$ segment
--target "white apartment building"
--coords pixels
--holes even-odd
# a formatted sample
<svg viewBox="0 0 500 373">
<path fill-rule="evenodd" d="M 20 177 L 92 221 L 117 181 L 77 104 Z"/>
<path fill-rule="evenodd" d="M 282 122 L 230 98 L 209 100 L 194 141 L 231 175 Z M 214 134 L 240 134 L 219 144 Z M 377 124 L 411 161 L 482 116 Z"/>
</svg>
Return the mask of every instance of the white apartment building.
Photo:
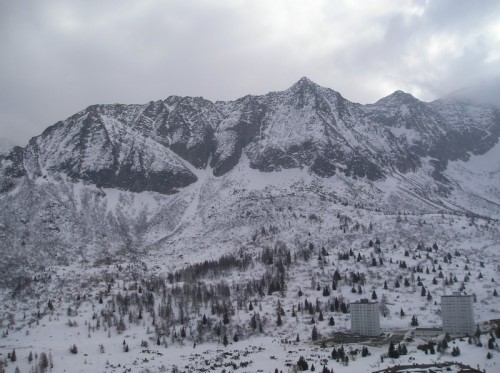
<svg viewBox="0 0 500 373">
<path fill-rule="evenodd" d="M 351 324 L 351 333 L 367 336 L 376 336 L 380 335 L 380 321 L 379 302 L 369 302 L 368 299 L 361 299 L 361 300 L 350 304 Z"/>
<path fill-rule="evenodd" d="M 441 309 L 443 328 L 443 332 L 456 336 L 473 335 L 476 329 L 473 312 L 473 299 L 472 295 L 463 295 L 459 292 L 455 292 L 451 295 L 445 295 L 441 297 Z"/>
</svg>

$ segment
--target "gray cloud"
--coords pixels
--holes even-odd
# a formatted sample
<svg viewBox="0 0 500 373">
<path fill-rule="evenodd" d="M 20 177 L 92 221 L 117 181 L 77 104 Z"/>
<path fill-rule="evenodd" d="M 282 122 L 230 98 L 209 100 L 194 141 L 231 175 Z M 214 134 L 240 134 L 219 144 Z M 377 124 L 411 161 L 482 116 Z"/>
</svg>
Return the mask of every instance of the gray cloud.
<svg viewBox="0 0 500 373">
<path fill-rule="evenodd" d="M 1 2 L 0 10 L 0 136 L 22 144 L 51 124 L 93 103 L 141 103 L 166 97 L 172 94 L 202 96 L 212 100 L 235 99 L 246 94 L 260 94 L 287 88 L 302 76 L 307 76 L 321 85 L 334 88 L 353 101 L 373 102 L 397 89 L 403 89 L 424 100 L 431 100 L 476 81 L 498 74 L 500 66 L 500 4 L 496 1 L 483 1 L 479 4 L 469 1 L 367 1 L 208 0 L 202 1 L 118 0 L 104 1 L 90 0 L 73 2 L 49 0 L 45 1 Z"/>
</svg>

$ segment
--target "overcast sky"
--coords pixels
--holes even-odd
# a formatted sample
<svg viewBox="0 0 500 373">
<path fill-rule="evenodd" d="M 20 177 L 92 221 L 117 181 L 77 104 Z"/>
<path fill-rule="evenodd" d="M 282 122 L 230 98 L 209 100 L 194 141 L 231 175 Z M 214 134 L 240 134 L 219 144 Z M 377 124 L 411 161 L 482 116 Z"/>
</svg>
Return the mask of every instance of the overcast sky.
<svg viewBox="0 0 500 373">
<path fill-rule="evenodd" d="M 259 94 L 286 89 L 304 75 L 321 85 L 334 89 L 353 102 L 372 103 L 400 88 L 425 101 L 429 101 L 481 79 L 489 79 L 500 72 L 500 1 L 439 0 L 431 1 L 391 0 L 369 1 L 303 0 L 207 0 L 203 1 L 175 0 L 73 0 L 35 0 L 31 1 L 0 1 L 0 136 L 24 146 L 31 137 L 39 134 L 48 126 L 92 104 L 99 103 L 143 103 L 176 95 L 202 96 L 211 100 L 230 100 L 249 94 Z"/>
</svg>

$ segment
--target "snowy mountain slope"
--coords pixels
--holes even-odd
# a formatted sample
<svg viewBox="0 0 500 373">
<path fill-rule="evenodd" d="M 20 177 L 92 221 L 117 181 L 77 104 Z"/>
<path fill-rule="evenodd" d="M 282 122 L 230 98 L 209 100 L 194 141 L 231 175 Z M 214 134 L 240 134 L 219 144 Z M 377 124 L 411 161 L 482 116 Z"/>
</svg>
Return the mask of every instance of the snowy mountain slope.
<svg viewBox="0 0 500 373">
<path fill-rule="evenodd" d="M 483 214 L 487 216 L 496 216 L 500 202 L 500 143 L 497 143 L 494 147 L 484 154 L 471 156 L 467 162 L 463 161 L 450 162 L 445 176 L 452 180 L 456 183 L 451 198 L 456 204 L 468 205 L 472 205 L 476 206 L 476 212 L 480 208 L 484 211 Z"/>
<path fill-rule="evenodd" d="M 25 167 L 31 179 L 56 172 L 62 172 L 74 179 L 88 180 L 97 185 L 106 187 L 113 186 L 133 191 L 156 190 L 167 193 L 196 181 L 196 177 L 185 167 L 183 162 L 169 149 L 150 137 L 146 137 L 134 128 L 126 125 L 119 120 L 101 113 L 92 107 L 76 115 L 47 129 L 42 135 L 31 140 L 25 151 Z"/>
<path fill-rule="evenodd" d="M 457 360 L 493 369 L 500 356 L 497 350 L 491 350 L 494 359 L 486 361 L 488 333 L 481 336 L 484 347 L 457 340 L 462 356 L 452 357 L 449 351 L 430 355 L 418 350 L 421 340 L 406 342 L 410 353 L 397 359 L 382 359 L 389 343 L 344 343 L 345 347 L 355 349 L 367 344 L 372 356 L 350 360 L 348 368 L 329 356 L 333 346 L 340 347 L 340 342 L 330 341 L 336 333 L 350 331 L 350 314 L 332 308 L 335 298 L 348 302 L 372 296 L 375 291 L 381 304 L 381 326 L 384 333 L 396 336 L 411 330 L 410 321 L 414 314 L 422 327 L 440 327 L 440 296 L 464 287 L 467 294 L 474 294 L 474 312 L 477 322 L 498 318 L 499 298 L 492 295 L 498 281 L 499 239 L 498 222 L 450 214 L 391 214 L 339 203 L 307 188 L 314 184 L 314 176 L 305 171 L 286 170 L 261 176 L 261 172 L 244 167 L 228 174 L 226 191 L 217 189 L 222 178 L 214 177 L 208 170 L 199 172 L 198 179 L 204 181 L 201 191 L 195 183 L 173 196 L 157 195 L 159 204 L 167 204 L 188 191 L 186 215 L 177 220 L 184 228 L 141 255 L 117 255 L 102 261 L 83 261 L 77 257 L 65 266 L 48 266 L 32 272 L 24 284 L 0 292 L 0 297 L 5 300 L 0 306 L 1 330 L 5 334 L 0 351 L 4 355 L 16 348 L 18 362 L 8 364 L 9 373 L 17 365 L 28 370 L 33 363 L 27 359 L 29 351 L 51 353 L 55 370 L 71 368 L 83 372 L 99 370 L 171 370 L 174 364 L 197 371 L 206 370 L 221 372 L 233 363 L 248 362 L 247 372 L 284 366 L 303 355 L 317 367 L 325 365 L 338 371 L 371 372 L 377 367 L 413 362 Z M 191 281 L 183 268 L 232 253 L 238 257 L 250 254 L 252 265 L 203 272 Z M 280 249 L 290 250 L 291 263 L 286 264 L 286 290 L 270 292 L 268 278 L 280 270 Z M 245 209 L 237 211 L 223 198 L 218 205 L 213 198 L 218 194 L 234 201 L 240 200 Z M 327 349 L 311 340 L 313 326 L 327 343 Z M 133 195 L 146 197 L 146 193 L 123 192 L 123 205 L 134 206 L 126 201 Z M 246 177 L 248 192 L 236 189 L 242 177 Z M 341 276 L 332 290 L 332 280 L 337 269 Z M 276 322 L 280 304 L 283 309 L 281 326 Z M 280 189 L 295 185 L 287 195 L 279 195 Z M 251 319 L 256 314 L 260 328 L 253 329 Z M 72 344 L 78 345 L 78 354 L 69 353 Z M 312 312 L 304 306 L 305 299 L 314 305 Z M 81 186 L 74 191 L 75 195 L 92 186 Z M 264 253 L 272 250 L 271 262 L 266 261 Z M 166 274 L 180 272 L 179 280 Z M 224 348 L 223 335 L 229 338 L 229 345 Z M 223 321 L 226 306 L 229 322 Z M 325 285 L 329 287 L 329 296 L 323 293 Z M 353 274 L 361 276 L 362 280 L 354 280 Z M 346 259 L 339 258 L 353 249 Z M 334 317 L 335 325 L 330 325 L 329 318 Z M 203 221 L 207 229 L 197 226 Z M 259 295 L 259 284 L 265 290 Z M 203 325 L 203 314 L 209 320 Z M 190 226 L 191 219 L 200 219 Z M 431 248 L 434 241 L 439 247 Z M 50 299 L 53 309 L 47 306 Z"/>
<path fill-rule="evenodd" d="M 25 270 L 12 265 L 21 260 L 31 267 L 75 261 L 99 262 L 118 255 L 141 255 L 146 252 L 167 253 L 210 251 L 217 253 L 234 250 L 242 236 L 263 226 L 273 225 L 284 217 L 269 208 L 278 200 L 283 211 L 295 207 L 305 210 L 288 214 L 283 224 L 302 232 L 299 222 L 318 211 L 329 211 L 336 206 L 352 206 L 366 212 L 375 211 L 392 215 L 405 212 L 418 214 L 439 213 L 475 214 L 495 219 L 500 217 L 497 145 L 500 128 L 499 112 L 492 108 L 444 100 L 426 103 L 399 91 L 371 105 L 361 105 L 349 102 L 338 93 L 303 78 L 287 90 L 260 96 L 247 96 L 235 101 L 213 103 L 201 98 L 172 97 L 143 105 L 94 105 L 49 128 L 23 148 L 15 147 L 7 154 L 0 155 L 0 258 L 11 273 Z M 478 174 L 476 167 L 487 159 L 492 170 Z M 315 204 L 317 210 L 305 212 L 308 204 Z"/>
</svg>

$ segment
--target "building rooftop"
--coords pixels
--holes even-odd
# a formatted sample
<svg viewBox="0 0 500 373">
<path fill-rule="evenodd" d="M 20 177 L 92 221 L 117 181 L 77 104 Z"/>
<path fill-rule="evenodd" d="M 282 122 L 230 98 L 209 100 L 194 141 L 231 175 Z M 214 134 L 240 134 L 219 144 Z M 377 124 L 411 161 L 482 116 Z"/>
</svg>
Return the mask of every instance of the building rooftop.
<svg viewBox="0 0 500 373">
<path fill-rule="evenodd" d="M 370 302 L 368 299 L 364 298 L 363 299 L 353 302 L 350 303 L 353 304 L 378 304 L 378 302 L 372 301 L 374 302 Z"/>
<path fill-rule="evenodd" d="M 425 364 L 402 365 L 398 365 L 373 372 L 374 373 L 413 373 L 417 371 L 423 373 L 428 373 L 437 372 L 433 369 L 439 369 L 440 372 L 442 369 L 446 369 L 446 371 L 462 373 L 484 373 L 480 370 L 478 370 L 471 367 L 458 362 L 443 362 L 445 363 Z"/>
<path fill-rule="evenodd" d="M 467 294 L 463 294 L 459 292 L 453 292 L 453 294 L 449 295 L 442 295 L 442 297 L 472 297 L 472 295 Z"/>
</svg>

